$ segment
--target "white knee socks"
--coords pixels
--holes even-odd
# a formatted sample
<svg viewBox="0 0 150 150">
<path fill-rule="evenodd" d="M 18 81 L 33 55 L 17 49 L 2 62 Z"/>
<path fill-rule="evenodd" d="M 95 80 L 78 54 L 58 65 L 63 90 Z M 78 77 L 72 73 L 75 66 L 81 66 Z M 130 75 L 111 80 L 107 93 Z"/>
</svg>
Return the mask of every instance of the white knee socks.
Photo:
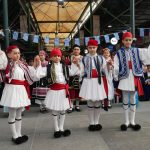
<svg viewBox="0 0 150 150">
<path fill-rule="evenodd" d="M 59 127 L 60 131 L 64 131 L 64 127 L 65 115 L 65 111 L 61 111 L 60 114 Z"/>
<path fill-rule="evenodd" d="M 52 111 L 52 113 L 54 121 L 54 125 L 55 131 L 59 131 L 58 120 L 58 111 Z"/>
<path fill-rule="evenodd" d="M 17 137 L 18 139 L 18 135 L 16 129 L 15 123 L 16 113 L 16 109 L 14 108 L 9 108 L 9 114 L 8 121 L 9 125 L 12 135 L 12 137 L 16 139 Z"/>
<path fill-rule="evenodd" d="M 16 130 L 18 137 L 21 137 L 22 136 L 21 132 L 22 120 L 22 115 L 21 117 L 23 108 L 19 108 L 18 110 L 17 108 L 16 115 L 16 123 L 15 121 Z"/>
<path fill-rule="evenodd" d="M 96 101 L 94 104 L 94 123 L 95 125 L 99 124 L 100 112 L 100 104 L 101 102 L 100 101 Z"/>
<path fill-rule="evenodd" d="M 88 118 L 89 116 L 90 125 L 94 125 L 94 102 L 90 101 L 87 102 L 88 110 Z"/>
<path fill-rule="evenodd" d="M 54 125 L 55 131 L 64 131 L 64 127 L 65 115 L 65 111 L 52 111 L 52 113 L 54 120 Z M 60 115 L 60 116 L 59 117 L 59 115 Z"/>
</svg>

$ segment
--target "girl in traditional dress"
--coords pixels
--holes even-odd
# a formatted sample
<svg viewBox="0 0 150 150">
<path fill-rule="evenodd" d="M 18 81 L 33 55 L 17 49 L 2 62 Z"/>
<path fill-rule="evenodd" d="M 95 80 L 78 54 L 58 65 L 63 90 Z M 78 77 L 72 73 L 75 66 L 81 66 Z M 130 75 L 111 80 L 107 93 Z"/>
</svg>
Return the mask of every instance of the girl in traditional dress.
<svg viewBox="0 0 150 150">
<path fill-rule="evenodd" d="M 113 107 L 111 106 L 111 102 L 110 101 L 114 99 L 114 93 L 113 78 L 113 60 L 111 58 L 110 50 L 108 48 L 104 48 L 103 51 L 103 56 L 105 59 L 107 64 L 108 72 L 108 78 L 107 83 L 106 83 L 108 88 L 108 92 L 107 99 L 103 101 L 108 101 L 108 108 L 109 108 Z M 103 106 L 104 108 L 104 104 L 103 102 Z M 105 77 L 105 76 L 106 75 L 102 76 Z"/>
<path fill-rule="evenodd" d="M 34 99 L 35 97 L 35 103 L 39 104 L 40 106 L 40 112 L 42 113 L 46 113 L 47 111 L 47 110 L 44 103 L 45 98 L 47 93 L 49 89 L 47 83 L 47 78 L 46 77 L 42 78 L 34 84 L 36 85 L 35 89 L 34 87 L 33 90 L 32 94 Z M 43 67 L 46 67 L 48 65 L 48 61 L 45 60 L 46 56 L 46 52 L 44 50 L 40 50 L 42 51 L 39 51 L 39 55 L 41 63 L 42 68 Z"/>
<path fill-rule="evenodd" d="M 75 76 L 70 77 L 69 86 L 70 84 L 70 89 L 69 89 L 71 101 L 71 108 L 66 112 L 70 113 L 74 110 L 76 110 L 78 112 L 82 111 L 80 109 L 79 103 L 81 98 L 79 97 L 80 83 L 80 77 L 79 75 L 75 75 Z M 79 46 L 75 44 L 73 47 L 73 55 L 71 55 L 71 62 L 75 62 L 75 60 L 78 64 L 79 63 L 82 61 L 83 56 L 80 55 L 80 48 Z M 73 106 L 73 102 L 74 104 L 76 106 Z"/>
</svg>

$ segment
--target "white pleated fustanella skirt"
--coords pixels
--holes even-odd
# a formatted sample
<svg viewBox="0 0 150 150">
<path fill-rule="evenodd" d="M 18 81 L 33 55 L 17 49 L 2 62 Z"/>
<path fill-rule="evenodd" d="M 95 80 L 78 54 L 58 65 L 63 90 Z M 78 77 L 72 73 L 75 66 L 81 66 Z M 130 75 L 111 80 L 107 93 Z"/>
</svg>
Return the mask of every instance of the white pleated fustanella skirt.
<svg viewBox="0 0 150 150">
<path fill-rule="evenodd" d="M 132 70 L 130 68 L 129 72 L 129 76 L 125 79 L 120 80 L 119 82 L 118 89 L 125 91 L 135 91 L 134 77 Z"/>
<path fill-rule="evenodd" d="M 48 109 L 57 111 L 61 111 L 69 109 L 70 107 L 69 99 L 67 98 L 66 97 L 66 93 L 65 89 L 61 89 L 63 90 L 49 90 L 47 93 L 45 100 L 45 104 Z"/>
<path fill-rule="evenodd" d="M 81 86 L 79 96 L 83 98 L 88 101 L 89 100 L 96 101 L 103 100 L 107 97 L 105 91 L 102 77 L 101 80 L 101 84 L 98 83 L 98 78 L 93 78 L 87 79 L 89 78 L 85 78 L 84 77 L 83 82 Z"/>
<path fill-rule="evenodd" d="M 5 85 L 2 96 L 0 103 L 0 105 L 13 108 L 16 108 L 28 106 L 30 105 L 30 98 L 29 100 L 28 95 L 24 86 L 22 85 L 21 85 L 5 84 Z"/>
</svg>

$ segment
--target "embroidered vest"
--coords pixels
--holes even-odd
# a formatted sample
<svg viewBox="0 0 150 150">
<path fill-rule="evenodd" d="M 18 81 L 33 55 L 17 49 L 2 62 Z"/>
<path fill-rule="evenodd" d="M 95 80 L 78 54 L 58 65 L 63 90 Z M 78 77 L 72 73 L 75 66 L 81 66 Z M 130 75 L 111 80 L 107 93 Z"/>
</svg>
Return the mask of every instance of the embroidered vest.
<svg viewBox="0 0 150 150">
<path fill-rule="evenodd" d="M 52 69 L 52 63 L 49 63 L 47 66 L 47 79 L 48 85 L 51 85 L 55 83 L 53 76 L 51 72 L 53 71 L 51 71 Z M 63 74 L 67 83 L 69 82 L 69 70 L 68 66 L 66 66 L 63 62 L 62 64 Z"/>
<path fill-rule="evenodd" d="M 84 56 L 82 60 L 82 62 L 84 66 L 84 78 L 91 78 L 92 72 L 92 62 L 90 62 L 90 57 L 88 56 Z M 96 69 L 98 73 L 98 81 L 100 85 L 101 83 L 101 75 L 102 69 L 101 69 L 103 64 L 103 60 L 102 56 L 98 55 L 95 57 L 94 56 L 94 61 Z"/>
<path fill-rule="evenodd" d="M 124 51 L 124 48 L 121 48 L 121 49 L 117 51 L 117 55 L 119 62 L 119 77 L 118 75 L 119 80 L 127 78 L 129 75 L 129 70 L 128 59 L 129 61 L 128 57 L 128 53 L 125 49 Z M 132 69 L 134 76 L 142 76 L 143 71 L 142 70 L 142 64 L 139 57 L 139 52 L 138 48 L 131 48 L 130 50 L 130 54 L 129 52 L 130 56 L 132 65 Z"/>
</svg>

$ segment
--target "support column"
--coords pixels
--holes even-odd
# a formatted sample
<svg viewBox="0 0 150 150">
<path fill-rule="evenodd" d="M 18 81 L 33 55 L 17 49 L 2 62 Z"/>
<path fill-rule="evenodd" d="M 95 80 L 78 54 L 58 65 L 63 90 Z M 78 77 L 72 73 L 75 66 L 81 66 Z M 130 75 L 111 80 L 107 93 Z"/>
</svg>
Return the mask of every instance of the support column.
<svg viewBox="0 0 150 150">
<path fill-rule="evenodd" d="M 80 45 L 84 45 L 84 30 L 80 30 L 80 37 L 79 35 L 80 41 Z"/>
<path fill-rule="evenodd" d="M 90 2 L 90 30 L 91 34 L 89 35 L 93 36 L 93 18 L 92 5 L 92 0 L 88 1 Z"/>
<path fill-rule="evenodd" d="M 95 36 L 99 36 L 100 34 L 100 16 L 98 15 L 93 15 L 93 35 Z"/>
<path fill-rule="evenodd" d="M 130 20 L 131 31 L 133 35 L 134 38 L 135 36 L 135 0 L 130 0 L 130 17 L 131 15 Z"/>
<path fill-rule="evenodd" d="M 8 1 L 6 0 L 1 1 L 3 2 L 3 15 L 4 29 L 4 34 L 5 34 L 4 38 L 5 46 L 5 50 L 9 45 L 9 34 L 8 21 Z"/>
</svg>

